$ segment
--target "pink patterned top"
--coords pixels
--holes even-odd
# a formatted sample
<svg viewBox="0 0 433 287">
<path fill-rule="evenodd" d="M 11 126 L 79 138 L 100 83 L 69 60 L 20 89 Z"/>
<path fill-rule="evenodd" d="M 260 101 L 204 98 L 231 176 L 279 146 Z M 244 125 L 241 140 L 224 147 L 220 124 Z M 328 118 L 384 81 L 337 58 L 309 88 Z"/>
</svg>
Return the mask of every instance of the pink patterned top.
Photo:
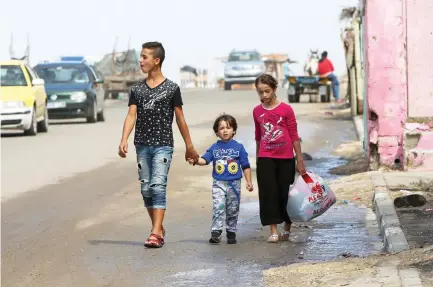
<svg viewBox="0 0 433 287">
<path fill-rule="evenodd" d="M 286 103 L 280 102 L 277 106 L 271 109 L 267 109 L 260 105 L 256 106 L 253 111 L 253 116 L 255 124 L 255 140 L 260 142 L 258 157 L 277 158 L 294 158 L 293 143 L 299 139 L 297 128 L 297 121 L 292 107 Z"/>
</svg>

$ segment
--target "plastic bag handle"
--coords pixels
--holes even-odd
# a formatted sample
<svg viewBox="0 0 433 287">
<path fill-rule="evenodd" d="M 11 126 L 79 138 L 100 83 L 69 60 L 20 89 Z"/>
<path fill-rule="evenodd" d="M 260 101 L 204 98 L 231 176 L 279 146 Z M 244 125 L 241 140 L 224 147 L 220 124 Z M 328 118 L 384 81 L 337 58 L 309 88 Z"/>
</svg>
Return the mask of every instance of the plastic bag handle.
<svg viewBox="0 0 433 287">
<path fill-rule="evenodd" d="M 307 174 L 309 173 L 306 173 L 302 175 L 301 176 L 306 183 L 309 184 L 315 183 L 314 182 L 314 180 Z"/>
</svg>

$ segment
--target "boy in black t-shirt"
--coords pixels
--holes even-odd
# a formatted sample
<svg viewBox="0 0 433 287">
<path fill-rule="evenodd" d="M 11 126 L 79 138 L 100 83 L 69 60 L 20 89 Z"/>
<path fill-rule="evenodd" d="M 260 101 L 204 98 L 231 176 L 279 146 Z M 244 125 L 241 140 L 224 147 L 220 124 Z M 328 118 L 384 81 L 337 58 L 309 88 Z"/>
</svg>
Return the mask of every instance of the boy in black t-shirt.
<svg viewBox="0 0 433 287">
<path fill-rule="evenodd" d="M 119 147 L 119 156 L 125 158 L 128 151 L 128 138 L 135 124 L 135 131 L 134 144 L 136 148 L 138 172 L 142 196 L 152 222 L 152 232 L 144 245 L 149 248 L 159 248 L 163 246 L 165 233 L 163 222 L 166 206 L 166 189 L 168 173 L 172 158 L 174 143 L 172 126 L 173 116 L 176 115 L 176 121 L 186 146 L 185 159 L 197 163 L 199 157 L 192 144 L 188 127 L 185 121 L 182 108 L 183 104 L 180 89 L 177 84 L 164 77 L 161 71 L 161 66 L 165 57 L 165 51 L 161 43 L 155 42 L 148 42 L 143 44 L 140 60 L 140 65 L 143 72 L 148 74 L 147 78 L 132 86 L 128 105 L 129 110 L 124 123 L 121 143 Z"/>
</svg>

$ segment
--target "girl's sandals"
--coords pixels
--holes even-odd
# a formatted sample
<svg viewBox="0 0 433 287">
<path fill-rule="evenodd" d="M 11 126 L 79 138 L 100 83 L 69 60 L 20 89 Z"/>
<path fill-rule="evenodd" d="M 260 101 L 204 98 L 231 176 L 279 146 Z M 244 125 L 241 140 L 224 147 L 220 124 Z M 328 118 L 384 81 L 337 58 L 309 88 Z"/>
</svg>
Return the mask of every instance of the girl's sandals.
<svg viewBox="0 0 433 287">
<path fill-rule="evenodd" d="M 144 244 L 145 247 L 150 248 L 159 248 L 163 247 L 164 243 L 164 238 L 156 234 L 152 233 L 151 233 L 149 237 L 145 243 Z"/>
<path fill-rule="evenodd" d="M 290 231 L 287 231 L 283 229 L 281 232 L 279 239 L 282 241 L 288 241 L 289 239 Z"/>
<path fill-rule="evenodd" d="M 272 234 L 267 240 L 268 243 L 278 243 L 279 241 L 279 235 L 277 234 Z"/>
<path fill-rule="evenodd" d="M 165 238 L 166 231 L 163 227 L 162 232 L 162 236 Z M 153 228 L 151 231 L 152 234 L 153 230 Z"/>
</svg>

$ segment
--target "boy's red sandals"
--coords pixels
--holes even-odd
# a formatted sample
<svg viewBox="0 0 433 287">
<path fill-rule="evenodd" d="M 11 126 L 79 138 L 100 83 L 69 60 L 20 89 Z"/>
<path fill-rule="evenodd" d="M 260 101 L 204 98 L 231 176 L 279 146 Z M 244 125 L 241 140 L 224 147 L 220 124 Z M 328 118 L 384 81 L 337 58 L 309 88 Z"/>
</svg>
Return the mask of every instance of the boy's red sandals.
<svg viewBox="0 0 433 287">
<path fill-rule="evenodd" d="M 150 248 L 161 248 L 164 244 L 164 238 L 156 234 L 152 233 L 151 233 L 149 237 L 145 243 L 144 244 L 145 247 Z"/>
</svg>

